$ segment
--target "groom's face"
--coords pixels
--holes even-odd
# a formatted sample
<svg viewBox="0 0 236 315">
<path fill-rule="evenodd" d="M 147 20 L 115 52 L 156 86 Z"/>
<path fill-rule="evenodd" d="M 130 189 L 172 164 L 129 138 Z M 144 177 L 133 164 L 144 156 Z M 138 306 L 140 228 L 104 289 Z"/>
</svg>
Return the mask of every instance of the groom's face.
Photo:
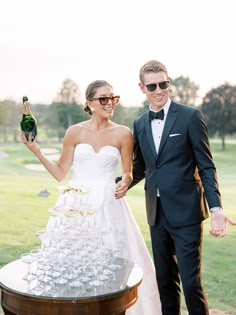
<svg viewBox="0 0 236 315">
<path fill-rule="evenodd" d="M 146 95 L 147 99 L 150 103 L 152 109 L 156 111 L 160 110 L 167 102 L 169 97 L 169 86 L 170 86 L 169 82 L 165 82 L 170 80 L 170 79 L 165 72 L 161 71 L 156 73 L 154 72 L 149 72 L 144 74 L 143 79 L 143 83 L 139 84 L 141 91 Z M 153 87 L 153 85 L 155 89 L 153 91 L 149 91 L 149 86 Z"/>
</svg>

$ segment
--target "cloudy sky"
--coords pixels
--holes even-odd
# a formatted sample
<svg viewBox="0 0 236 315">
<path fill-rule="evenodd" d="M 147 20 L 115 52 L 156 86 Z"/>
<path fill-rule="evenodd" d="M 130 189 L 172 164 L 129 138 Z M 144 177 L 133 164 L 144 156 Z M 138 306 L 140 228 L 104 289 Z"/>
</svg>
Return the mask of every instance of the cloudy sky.
<svg viewBox="0 0 236 315">
<path fill-rule="evenodd" d="M 190 77 L 194 82 L 200 86 L 200 96 L 213 87 L 226 82 L 236 84 L 236 71 L 235 60 L 236 56 L 235 37 L 236 30 L 235 7 L 235 0 L 171 0 L 165 1 L 159 0 L 21 0 L 0 0 L 0 100 L 11 98 L 19 102 L 24 94 L 28 95 L 32 102 L 50 103 L 60 89 L 63 81 L 67 78 L 74 80 L 79 86 L 83 96 L 87 84 L 96 79 L 107 79 L 114 87 L 116 93 L 121 95 L 121 102 L 125 105 L 140 105 L 145 98 L 138 87 L 138 75 L 141 65 L 150 59 L 157 59 L 163 62 L 168 68 L 170 77 L 174 78 L 181 75 Z"/>
</svg>

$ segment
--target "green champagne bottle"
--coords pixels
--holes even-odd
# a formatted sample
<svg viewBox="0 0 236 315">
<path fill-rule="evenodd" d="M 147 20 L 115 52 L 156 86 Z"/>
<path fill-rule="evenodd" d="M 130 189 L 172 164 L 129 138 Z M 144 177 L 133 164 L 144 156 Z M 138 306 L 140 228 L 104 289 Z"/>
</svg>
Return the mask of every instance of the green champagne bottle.
<svg viewBox="0 0 236 315">
<path fill-rule="evenodd" d="M 32 140 L 34 139 L 37 134 L 37 122 L 35 118 L 32 114 L 30 108 L 30 103 L 28 102 L 28 98 L 27 96 L 23 96 L 22 101 L 23 99 L 23 112 L 22 121 L 20 122 L 21 128 L 21 130 L 25 132 L 25 137 L 26 135 L 27 140 L 29 140 L 29 134 L 31 131 L 32 135 Z"/>
</svg>

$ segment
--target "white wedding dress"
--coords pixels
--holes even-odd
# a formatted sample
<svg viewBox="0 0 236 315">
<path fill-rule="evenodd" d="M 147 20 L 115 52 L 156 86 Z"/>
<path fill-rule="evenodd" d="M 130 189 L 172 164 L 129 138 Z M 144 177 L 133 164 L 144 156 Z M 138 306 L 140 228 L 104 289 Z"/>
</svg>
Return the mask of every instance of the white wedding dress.
<svg viewBox="0 0 236 315">
<path fill-rule="evenodd" d="M 120 160 L 120 152 L 115 146 L 105 146 L 101 148 L 99 152 L 95 152 L 93 148 L 90 144 L 78 144 L 75 149 L 73 164 L 73 175 L 67 187 L 89 187 L 89 201 L 94 209 L 98 211 L 103 210 L 103 224 L 109 227 L 109 246 L 121 257 L 133 262 L 141 267 L 143 271 L 143 279 L 141 284 L 138 288 L 138 299 L 136 303 L 126 311 L 126 315 L 161 315 L 161 309 L 154 268 L 152 261 L 139 228 L 124 198 L 120 199 L 115 199 L 115 185 L 116 170 Z M 61 201 L 60 196 L 56 205 L 60 205 Z"/>
</svg>

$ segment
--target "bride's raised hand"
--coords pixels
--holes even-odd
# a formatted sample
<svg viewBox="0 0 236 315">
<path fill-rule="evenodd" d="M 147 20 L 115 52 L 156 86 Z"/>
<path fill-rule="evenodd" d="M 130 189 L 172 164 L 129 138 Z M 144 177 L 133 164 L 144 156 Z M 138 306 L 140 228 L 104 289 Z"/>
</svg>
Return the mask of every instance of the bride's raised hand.
<svg viewBox="0 0 236 315">
<path fill-rule="evenodd" d="M 22 131 L 21 134 L 21 142 L 27 146 L 30 150 L 35 149 L 33 148 L 37 146 L 37 136 L 38 138 L 37 134 L 33 140 L 32 139 L 32 133 L 30 132 L 27 140 L 25 133 L 25 132 Z"/>
</svg>

